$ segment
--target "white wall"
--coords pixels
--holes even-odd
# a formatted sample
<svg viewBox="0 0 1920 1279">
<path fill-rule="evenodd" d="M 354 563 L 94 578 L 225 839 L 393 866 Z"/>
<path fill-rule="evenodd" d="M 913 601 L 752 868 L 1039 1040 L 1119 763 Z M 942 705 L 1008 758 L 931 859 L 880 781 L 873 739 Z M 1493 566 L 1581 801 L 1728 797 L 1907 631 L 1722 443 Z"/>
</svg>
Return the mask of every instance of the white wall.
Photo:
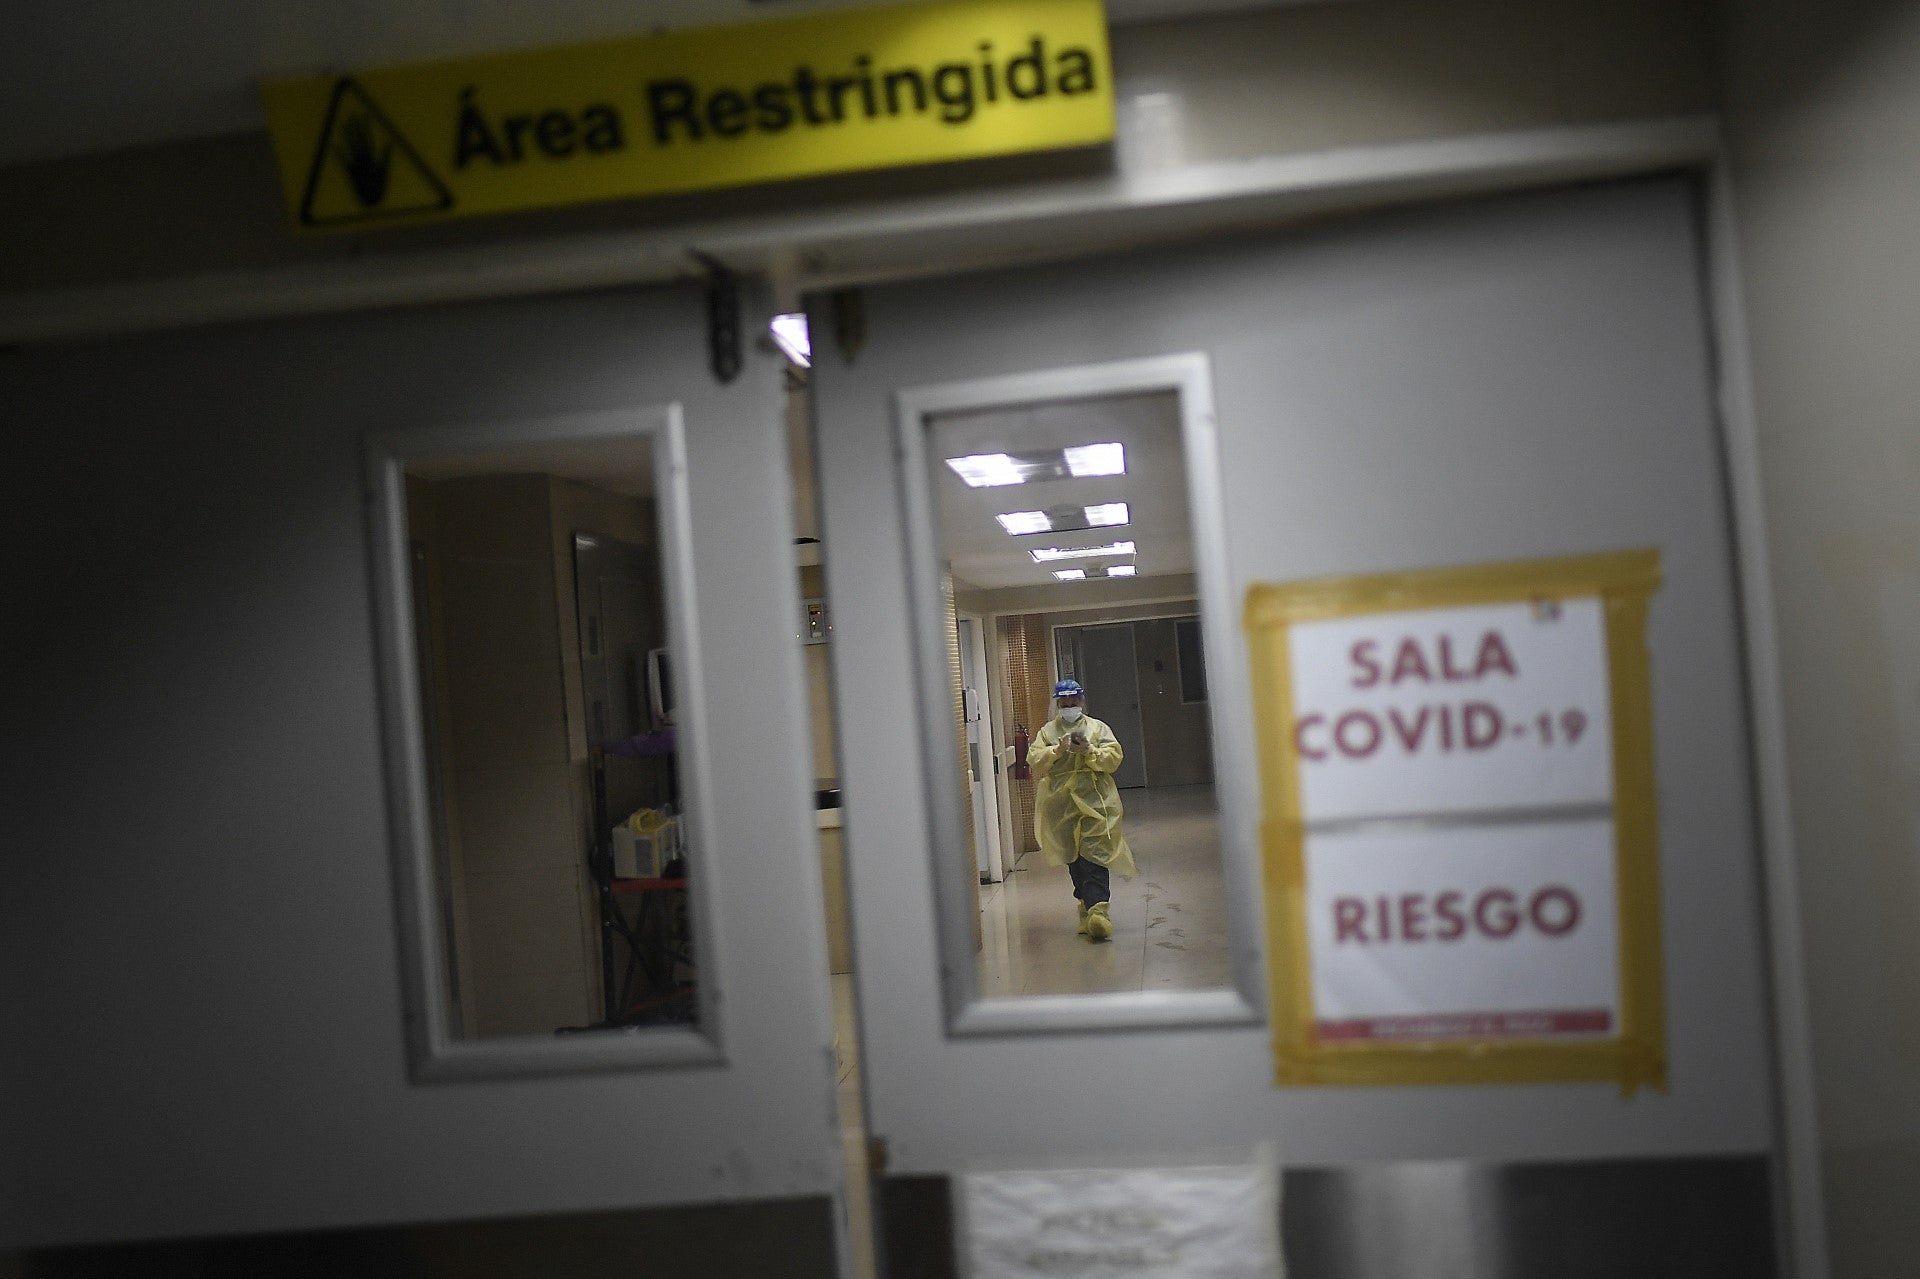
<svg viewBox="0 0 1920 1279">
<path fill-rule="evenodd" d="M 1766 0 L 1727 7 L 1727 94 L 1781 649 L 1794 826 L 1800 864 L 1832 1259 L 1836 1276 L 1910 1276 L 1920 1238 L 1920 982 L 1920 359 L 1920 7 L 1892 4 L 1818 6 Z"/>
</svg>

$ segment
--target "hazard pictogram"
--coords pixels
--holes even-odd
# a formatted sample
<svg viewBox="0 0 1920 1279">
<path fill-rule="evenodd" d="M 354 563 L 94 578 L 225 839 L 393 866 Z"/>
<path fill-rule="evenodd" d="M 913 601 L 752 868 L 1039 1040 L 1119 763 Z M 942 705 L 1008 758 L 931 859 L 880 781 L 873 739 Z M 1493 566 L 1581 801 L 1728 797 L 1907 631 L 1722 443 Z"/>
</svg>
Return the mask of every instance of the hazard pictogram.
<svg viewBox="0 0 1920 1279">
<path fill-rule="evenodd" d="M 299 211 L 300 224 L 313 228 L 449 210 L 455 204 L 451 193 L 395 125 L 351 77 L 341 77 L 333 87 Z"/>
</svg>

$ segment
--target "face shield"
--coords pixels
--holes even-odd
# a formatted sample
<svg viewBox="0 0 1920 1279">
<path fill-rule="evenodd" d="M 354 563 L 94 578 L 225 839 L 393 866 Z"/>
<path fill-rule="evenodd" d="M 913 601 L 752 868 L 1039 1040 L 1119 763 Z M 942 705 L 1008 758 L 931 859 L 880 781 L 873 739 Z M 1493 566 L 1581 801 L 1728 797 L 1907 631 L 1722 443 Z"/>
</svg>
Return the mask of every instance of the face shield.
<svg viewBox="0 0 1920 1279">
<path fill-rule="evenodd" d="M 1084 690 L 1077 681 L 1064 680 L 1055 685 L 1052 703 L 1053 716 L 1071 724 L 1078 724 L 1084 716 Z"/>
</svg>

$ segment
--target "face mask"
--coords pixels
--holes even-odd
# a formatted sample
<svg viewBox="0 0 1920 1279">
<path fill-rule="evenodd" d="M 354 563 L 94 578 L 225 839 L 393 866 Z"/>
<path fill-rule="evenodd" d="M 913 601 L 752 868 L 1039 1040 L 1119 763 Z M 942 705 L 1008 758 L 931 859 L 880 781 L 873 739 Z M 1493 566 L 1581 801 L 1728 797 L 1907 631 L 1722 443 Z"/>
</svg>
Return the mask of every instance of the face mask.
<svg viewBox="0 0 1920 1279">
<path fill-rule="evenodd" d="M 1067 723 L 1074 723 L 1080 720 L 1083 714 L 1083 709 L 1079 707 L 1070 707 L 1061 709 L 1061 716 Z"/>
</svg>

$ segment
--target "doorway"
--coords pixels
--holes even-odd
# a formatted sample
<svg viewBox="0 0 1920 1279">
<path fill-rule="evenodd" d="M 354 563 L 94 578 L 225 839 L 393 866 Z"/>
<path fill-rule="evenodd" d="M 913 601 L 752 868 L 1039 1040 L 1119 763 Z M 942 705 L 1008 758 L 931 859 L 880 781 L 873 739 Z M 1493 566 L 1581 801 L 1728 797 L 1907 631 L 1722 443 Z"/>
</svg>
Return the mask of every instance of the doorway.
<svg viewBox="0 0 1920 1279">
<path fill-rule="evenodd" d="M 1123 790 L 1146 787 L 1150 747 L 1143 732 L 1133 627 L 1129 623 L 1074 628 L 1070 635 L 1061 637 L 1067 659 L 1059 667 L 1063 679 L 1073 679 L 1097 693 L 1090 696 L 1119 740 L 1133 744 L 1113 776 L 1116 787 Z"/>
<path fill-rule="evenodd" d="M 1116 779 L 1121 787 L 1212 786 L 1214 775 L 1204 651 L 1196 612 L 1170 612 L 1156 605 L 1146 610 L 1124 610 L 1128 620 L 1102 620 L 1056 624 L 1053 628 L 1056 667 L 1062 678 L 1075 678 L 1090 688 L 1116 688 L 1130 705 L 1142 774 L 1136 781 Z M 1109 670 L 1089 670 L 1089 659 L 1103 642 L 1117 648 L 1118 642 L 1107 637 L 1124 634 L 1130 647 L 1126 661 L 1108 663 Z"/>
</svg>

